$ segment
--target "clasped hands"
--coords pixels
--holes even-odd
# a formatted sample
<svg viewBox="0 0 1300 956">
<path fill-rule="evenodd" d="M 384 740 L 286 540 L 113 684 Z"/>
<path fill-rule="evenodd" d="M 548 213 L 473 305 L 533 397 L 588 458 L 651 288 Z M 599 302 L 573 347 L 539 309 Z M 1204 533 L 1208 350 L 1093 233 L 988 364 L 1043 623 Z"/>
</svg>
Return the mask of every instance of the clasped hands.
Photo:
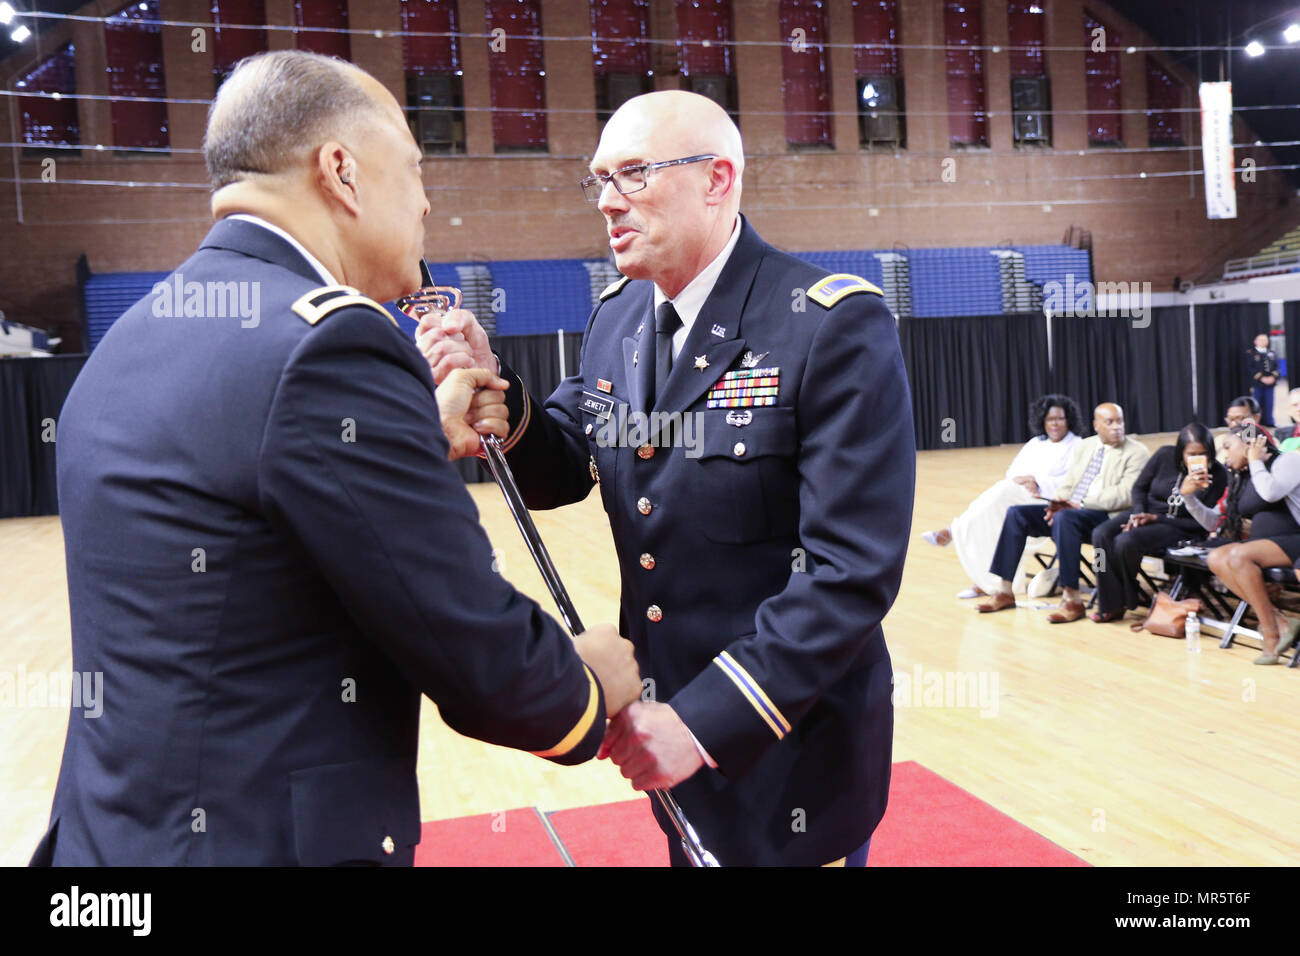
<svg viewBox="0 0 1300 956">
<path fill-rule="evenodd" d="M 606 713 L 611 717 L 597 755 L 597 759 L 611 759 L 636 790 L 667 789 L 691 776 L 705 763 L 689 731 L 670 705 L 642 699 L 642 683 L 631 643 L 621 637 L 612 625 L 598 625 L 575 637 L 575 646 L 580 656 L 595 675 L 604 692 Z"/>
<path fill-rule="evenodd" d="M 1121 532 L 1126 532 L 1134 529 L 1154 522 L 1158 520 L 1158 516 L 1150 513 L 1143 512 L 1130 514 L 1129 518 L 1121 528 Z"/>
<path fill-rule="evenodd" d="M 1011 480 L 1019 485 L 1032 495 L 1038 495 L 1040 491 L 1039 485 L 1033 476 L 1017 476 Z"/>
<path fill-rule="evenodd" d="M 1044 513 L 1046 522 L 1049 526 L 1053 524 L 1054 517 L 1058 511 L 1076 509 L 1080 506 L 1068 500 L 1056 499 L 1049 501 Z"/>
<path fill-rule="evenodd" d="M 416 331 L 416 344 L 429 364 L 437 387 L 436 394 L 442 427 L 450 445 L 449 460 L 476 455 L 482 450 L 481 436 L 492 434 L 504 439 L 508 436 L 509 426 L 504 394 L 510 384 L 499 376 L 499 365 L 489 346 L 486 334 L 469 310 L 457 309 L 442 313 L 429 313 L 421 319 Z"/>
</svg>

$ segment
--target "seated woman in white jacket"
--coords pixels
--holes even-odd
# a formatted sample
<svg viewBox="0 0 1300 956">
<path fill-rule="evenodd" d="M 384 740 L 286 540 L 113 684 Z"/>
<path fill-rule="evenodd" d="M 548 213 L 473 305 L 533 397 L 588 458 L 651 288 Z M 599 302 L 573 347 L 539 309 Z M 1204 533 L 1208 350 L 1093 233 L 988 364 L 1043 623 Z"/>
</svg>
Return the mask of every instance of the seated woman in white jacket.
<svg viewBox="0 0 1300 956">
<path fill-rule="evenodd" d="M 989 570 L 1007 509 L 1015 505 L 1033 504 L 1038 497 L 1051 498 L 1065 477 L 1075 444 L 1081 440 L 1082 418 L 1076 402 L 1066 395 L 1045 395 L 1035 400 L 1029 408 L 1029 425 L 1034 436 L 1020 450 L 1007 469 L 1005 477 L 979 495 L 960 516 L 954 518 L 947 529 L 925 532 L 922 537 L 926 542 L 939 546 L 955 545 L 958 557 L 973 585 L 959 593 L 959 598 L 972 598 L 995 592 L 1000 583 Z"/>
</svg>

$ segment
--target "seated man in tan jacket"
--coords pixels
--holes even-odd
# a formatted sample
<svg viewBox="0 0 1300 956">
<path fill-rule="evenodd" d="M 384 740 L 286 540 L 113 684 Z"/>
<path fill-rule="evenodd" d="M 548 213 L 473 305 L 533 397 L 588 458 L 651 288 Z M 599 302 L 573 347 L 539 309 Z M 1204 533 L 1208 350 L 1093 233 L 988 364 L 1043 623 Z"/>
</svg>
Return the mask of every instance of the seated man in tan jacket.
<svg viewBox="0 0 1300 956">
<path fill-rule="evenodd" d="M 1015 606 L 1011 582 L 1028 537 L 1050 535 L 1055 542 L 1059 561 L 1058 581 L 1064 592 L 1061 606 L 1048 617 L 1051 623 L 1073 622 L 1084 616 L 1085 607 L 1078 590 L 1081 544 L 1091 539 L 1092 530 L 1110 517 L 1129 509 L 1133 485 L 1151 453 L 1141 442 L 1126 436 L 1122 409 L 1114 403 L 1103 403 L 1094 410 L 1094 435 L 1077 443 L 1067 475 L 1053 498 L 1044 505 L 1025 505 L 1008 508 L 990 571 L 1002 581 L 999 591 L 976 608 L 983 614 Z"/>
</svg>

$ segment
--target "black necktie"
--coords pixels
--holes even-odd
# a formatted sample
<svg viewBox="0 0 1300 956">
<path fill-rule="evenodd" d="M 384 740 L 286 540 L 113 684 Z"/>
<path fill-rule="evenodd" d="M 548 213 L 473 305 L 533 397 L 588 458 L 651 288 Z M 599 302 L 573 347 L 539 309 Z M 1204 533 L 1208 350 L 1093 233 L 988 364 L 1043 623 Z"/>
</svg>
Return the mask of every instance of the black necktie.
<svg viewBox="0 0 1300 956">
<path fill-rule="evenodd" d="M 663 390 L 672 365 L 672 339 L 675 332 L 681 325 L 681 320 L 671 302 L 665 301 L 657 309 L 655 322 L 656 334 L 656 356 L 654 394 L 656 402 Z"/>
</svg>

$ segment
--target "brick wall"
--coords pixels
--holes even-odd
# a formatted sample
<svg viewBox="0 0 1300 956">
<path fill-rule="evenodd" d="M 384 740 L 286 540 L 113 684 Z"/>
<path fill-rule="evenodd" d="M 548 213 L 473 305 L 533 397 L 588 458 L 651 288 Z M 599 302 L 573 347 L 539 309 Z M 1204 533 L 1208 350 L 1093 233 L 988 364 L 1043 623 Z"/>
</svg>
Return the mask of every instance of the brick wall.
<svg viewBox="0 0 1300 956">
<path fill-rule="evenodd" d="M 1058 242 L 1072 224 L 1091 231 L 1097 279 L 1151 281 L 1155 290 L 1167 289 L 1175 276 L 1191 278 L 1214 272 L 1225 258 L 1252 253 L 1298 219 L 1294 191 L 1278 173 L 1259 173 L 1257 183 L 1238 183 L 1239 219 L 1207 222 L 1200 176 L 1163 176 L 1199 167 L 1199 151 L 1147 151 L 1145 115 L 1124 115 L 1127 152 L 1088 148 L 1085 135 L 1083 50 L 1048 51 L 1055 147 L 1020 150 L 1012 144 L 1006 52 L 986 55 L 989 149 L 949 150 L 943 49 L 904 49 L 902 56 L 907 114 L 907 150 L 867 152 L 858 148 L 853 55 L 848 46 L 829 49 L 835 150 L 791 151 L 785 146 L 777 0 L 734 0 L 740 118 L 748 158 L 743 209 L 767 240 L 792 251 L 873 247 Z M 42 156 L 19 155 L 20 186 L 0 183 L 0 306 L 14 319 L 76 336 L 75 262 L 84 253 L 93 271 L 170 269 L 195 247 L 211 223 L 200 150 L 206 105 L 170 104 L 171 155 L 127 157 L 92 148 L 112 141 L 107 102 L 82 99 L 79 103 L 83 148 L 80 155 L 56 154 L 55 182 L 41 182 Z M 425 169 L 433 210 L 426 221 L 426 255 L 433 260 L 601 257 L 607 250 L 602 223 L 575 185 L 598 138 L 587 4 L 572 0 L 545 0 L 543 11 L 549 116 L 549 155 L 493 155 L 486 37 L 463 38 L 467 154 L 427 159 Z M 213 93 L 210 52 L 195 52 L 191 27 L 164 27 L 164 60 L 169 98 L 207 100 Z M 74 22 L 43 30 L 39 48 L 46 53 L 70 39 L 75 43 L 79 93 L 105 94 L 103 29 L 97 22 Z M 353 58 L 405 101 L 400 37 L 352 36 Z M 902 43 L 938 47 L 944 43 L 942 0 L 901 0 Z M 1046 0 L 1048 46 L 1081 46 L 1083 0 Z M 352 0 L 350 13 L 353 30 L 399 31 L 398 0 Z M 1124 109 L 1145 108 L 1145 52 L 1123 57 Z M 207 0 L 162 0 L 163 20 L 210 24 Z M 830 43 L 853 43 L 850 0 L 829 0 Z M 984 0 L 984 41 L 1007 44 L 1006 6 L 1001 0 Z M 40 58 L 34 42 L 0 65 L 7 89 Z M 1103 2 L 1087 6 L 1122 31 L 1125 46 L 1153 43 Z M 673 39 L 672 0 L 651 0 L 651 30 L 656 39 Z M 483 0 L 459 0 L 462 31 L 484 33 Z M 75 179 L 196 184 L 196 188 L 133 188 L 69 183 Z M 677 87 L 673 56 L 657 52 L 657 88 Z M 292 25 L 292 0 L 267 0 L 268 23 Z M 98 1 L 78 10 L 83 15 L 112 15 L 122 4 Z M 1237 151 L 1265 167 L 1273 162 L 1266 148 Z M 1195 106 L 1195 77 L 1175 70 L 1186 85 L 1186 106 Z M 270 31 L 271 49 L 293 46 L 291 33 Z M 5 129 L 14 130 L 14 98 L 3 97 Z M 955 159 L 955 182 L 942 179 L 944 159 Z M 1186 131 L 1198 143 L 1198 118 L 1188 115 Z M 1239 123 L 1238 143 L 1255 138 Z"/>
</svg>

